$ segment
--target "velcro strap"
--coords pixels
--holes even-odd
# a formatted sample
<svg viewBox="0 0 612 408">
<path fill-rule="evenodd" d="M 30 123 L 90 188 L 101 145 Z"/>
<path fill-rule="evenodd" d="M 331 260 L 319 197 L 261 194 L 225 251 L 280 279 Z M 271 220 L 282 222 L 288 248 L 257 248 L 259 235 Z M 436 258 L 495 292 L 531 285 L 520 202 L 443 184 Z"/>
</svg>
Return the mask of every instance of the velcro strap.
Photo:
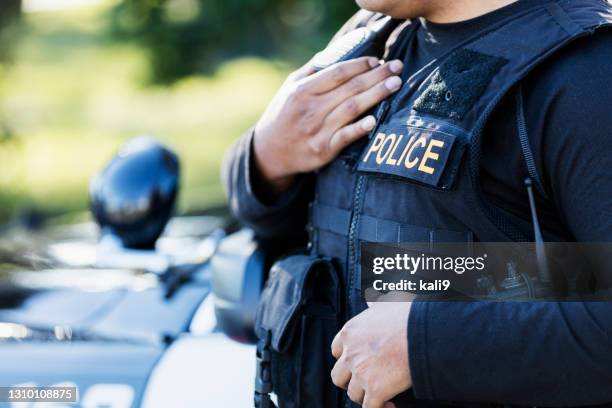
<svg viewBox="0 0 612 408">
<path fill-rule="evenodd" d="M 546 7 L 547 10 L 560 26 L 570 35 L 576 35 L 584 29 L 578 25 L 563 9 L 559 4 L 555 3 L 549 3 Z"/>
<path fill-rule="evenodd" d="M 335 233 L 339 235 L 343 235 L 348 236 L 349 226 L 350 228 L 351 213 L 350 211 L 335 207 L 313 203 L 311 208 L 312 226 L 316 229 Z"/>
<path fill-rule="evenodd" d="M 473 242 L 473 234 L 469 231 L 462 232 L 430 228 L 392 221 L 367 215 L 360 215 L 357 232 L 359 239 L 367 242 L 396 243 L 419 242 L 426 243 Z M 351 212 L 341 208 L 314 203 L 312 207 L 312 226 L 316 229 L 330 232 L 344 236 L 348 236 L 351 222 Z"/>
</svg>

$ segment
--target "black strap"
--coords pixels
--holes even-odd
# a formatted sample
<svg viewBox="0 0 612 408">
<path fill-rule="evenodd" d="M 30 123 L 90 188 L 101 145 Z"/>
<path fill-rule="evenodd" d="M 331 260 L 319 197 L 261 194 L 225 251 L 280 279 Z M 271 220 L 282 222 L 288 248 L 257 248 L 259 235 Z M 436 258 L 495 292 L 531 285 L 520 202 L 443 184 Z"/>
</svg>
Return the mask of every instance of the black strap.
<svg viewBox="0 0 612 408">
<path fill-rule="evenodd" d="M 575 35 L 583 31 L 583 28 L 578 25 L 563 9 L 560 5 L 555 2 L 547 4 L 546 9 L 559 25 L 570 35 Z"/>
<path fill-rule="evenodd" d="M 270 342 L 271 335 L 268 330 L 264 339 L 260 339 L 257 346 L 256 353 L 256 372 L 254 396 L 254 404 L 255 408 L 276 408 L 276 406 L 272 400 L 270 395 L 273 391 L 271 379 L 271 357 Z"/>
<path fill-rule="evenodd" d="M 549 199 L 541 179 L 538 173 L 530 143 L 525 119 L 522 86 L 519 84 L 516 94 L 517 111 L 516 115 L 517 125 L 517 131 L 521 148 L 528 172 L 530 177 L 533 181 L 538 191 L 542 194 L 544 198 Z"/>
<path fill-rule="evenodd" d="M 358 234 L 359 239 L 367 242 L 394 243 L 406 243 L 415 242 L 432 244 L 454 242 L 473 242 L 473 233 L 469 231 L 462 232 L 437 229 L 397 222 L 363 214 L 359 217 Z M 316 229 L 327 231 L 344 236 L 348 236 L 352 212 L 336 207 L 315 203 L 312 206 L 312 226 Z"/>
</svg>

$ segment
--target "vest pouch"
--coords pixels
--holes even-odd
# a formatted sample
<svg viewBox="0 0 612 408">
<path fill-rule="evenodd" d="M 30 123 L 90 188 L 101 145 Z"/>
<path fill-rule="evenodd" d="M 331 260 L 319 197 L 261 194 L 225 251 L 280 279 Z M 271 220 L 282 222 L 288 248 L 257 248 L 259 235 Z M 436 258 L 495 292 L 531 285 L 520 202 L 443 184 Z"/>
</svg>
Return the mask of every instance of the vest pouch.
<svg viewBox="0 0 612 408">
<path fill-rule="evenodd" d="M 337 406 L 340 400 L 340 391 L 331 383 L 330 374 L 334 361 L 331 351 L 331 343 L 342 321 L 340 311 L 341 302 L 339 281 L 336 269 L 329 259 L 303 255 L 294 255 L 279 261 L 273 265 L 257 309 L 255 327 L 257 336 L 261 339 L 265 339 L 269 348 L 272 390 L 277 395 L 280 407 L 290 407 L 301 408 Z"/>
</svg>

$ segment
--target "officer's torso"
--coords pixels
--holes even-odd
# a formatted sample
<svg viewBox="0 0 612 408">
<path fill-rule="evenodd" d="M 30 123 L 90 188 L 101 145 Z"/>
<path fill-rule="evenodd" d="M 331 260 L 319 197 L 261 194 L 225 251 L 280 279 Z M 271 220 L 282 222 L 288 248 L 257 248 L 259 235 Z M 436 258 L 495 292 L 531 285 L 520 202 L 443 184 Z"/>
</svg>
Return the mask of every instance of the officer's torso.
<svg viewBox="0 0 612 408">
<path fill-rule="evenodd" d="M 318 174 L 315 200 L 312 205 L 313 251 L 337 259 L 341 267 L 348 319 L 364 308 L 360 293 L 361 283 L 359 266 L 361 242 L 399 243 L 404 242 L 424 242 L 433 245 L 446 242 L 469 243 L 476 241 L 497 242 L 531 240 L 522 227 L 528 222 L 490 204 L 483 195 L 480 182 L 483 128 L 499 101 L 513 90 L 524 76 L 553 52 L 602 22 L 598 12 L 609 8 L 602 2 L 586 0 L 569 4 L 565 2 L 533 6 L 516 15 L 504 19 L 460 43 L 410 76 L 398 93 L 376 109 L 379 124 L 366 141 L 354 145 Z M 401 27 L 400 39 L 414 36 L 419 22 L 408 22 Z M 565 240 L 570 238 L 551 232 L 549 236 Z M 408 42 L 397 40 L 396 45 Z"/>
</svg>

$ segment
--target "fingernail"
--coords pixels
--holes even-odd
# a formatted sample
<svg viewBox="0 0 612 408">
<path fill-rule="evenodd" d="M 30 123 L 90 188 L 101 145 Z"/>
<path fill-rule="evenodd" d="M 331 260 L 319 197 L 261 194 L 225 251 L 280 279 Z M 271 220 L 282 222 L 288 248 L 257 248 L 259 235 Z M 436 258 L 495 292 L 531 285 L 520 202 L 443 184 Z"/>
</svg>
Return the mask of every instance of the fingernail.
<svg viewBox="0 0 612 408">
<path fill-rule="evenodd" d="M 395 76 L 387 79 L 384 84 L 387 89 L 391 91 L 396 91 L 400 88 L 402 84 L 402 80 L 399 77 Z"/>
<path fill-rule="evenodd" d="M 380 65 L 380 61 L 378 59 L 374 58 L 370 58 L 369 60 L 369 64 L 371 67 L 372 68 L 378 67 Z"/>
<path fill-rule="evenodd" d="M 368 131 L 373 129 L 376 124 L 376 120 L 374 116 L 369 116 L 365 118 L 362 121 L 361 125 L 364 130 Z"/>
<path fill-rule="evenodd" d="M 397 74 L 401 73 L 403 69 L 403 65 L 402 61 L 398 60 L 394 60 L 389 63 L 389 67 L 391 71 L 392 72 Z"/>
</svg>

